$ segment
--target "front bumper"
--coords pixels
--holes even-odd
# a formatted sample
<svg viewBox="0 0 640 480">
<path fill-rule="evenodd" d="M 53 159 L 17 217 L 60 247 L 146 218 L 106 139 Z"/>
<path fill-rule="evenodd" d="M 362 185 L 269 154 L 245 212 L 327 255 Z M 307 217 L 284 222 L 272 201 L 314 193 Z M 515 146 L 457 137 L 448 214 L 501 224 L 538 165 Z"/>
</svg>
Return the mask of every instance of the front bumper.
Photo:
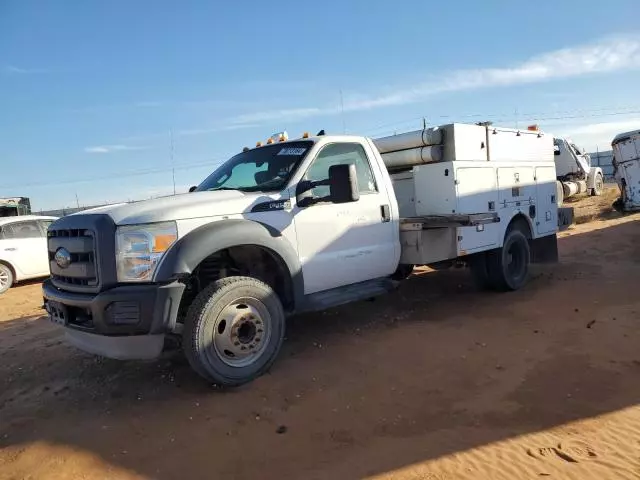
<svg viewBox="0 0 640 480">
<path fill-rule="evenodd" d="M 56 288 L 50 280 L 43 282 L 43 293 L 45 307 L 52 321 L 65 327 L 69 341 L 82 350 L 103 356 L 122 359 L 151 358 L 160 354 L 162 350 L 164 334 L 175 329 L 179 305 L 185 285 L 177 282 L 163 285 L 155 284 L 120 286 L 95 294 L 74 293 Z"/>
</svg>

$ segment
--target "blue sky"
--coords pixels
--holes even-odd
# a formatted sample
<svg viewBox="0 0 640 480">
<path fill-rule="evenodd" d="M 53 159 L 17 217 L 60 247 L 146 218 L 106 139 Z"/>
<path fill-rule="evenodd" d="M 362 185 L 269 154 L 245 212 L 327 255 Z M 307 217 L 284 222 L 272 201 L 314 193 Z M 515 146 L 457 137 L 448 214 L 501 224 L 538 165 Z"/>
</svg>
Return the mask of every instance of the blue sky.
<svg viewBox="0 0 640 480">
<path fill-rule="evenodd" d="M 108 2 L 3 0 L 0 9 L 0 196 L 29 196 L 35 209 L 74 206 L 77 196 L 81 204 L 139 199 L 172 192 L 172 164 L 178 192 L 202 180 L 220 161 L 284 128 L 293 136 L 320 129 L 376 136 L 418 128 L 423 116 L 431 124 L 489 119 L 504 127 L 537 123 L 546 131 L 569 136 L 589 149 L 606 150 L 615 133 L 640 126 L 640 36 L 637 0 L 538 2 L 488 1 L 427 2 L 423 0 L 290 2 L 136 1 L 113 0 Z M 173 165 L 171 158 L 171 131 L 173 135 Z"/>
</svg>

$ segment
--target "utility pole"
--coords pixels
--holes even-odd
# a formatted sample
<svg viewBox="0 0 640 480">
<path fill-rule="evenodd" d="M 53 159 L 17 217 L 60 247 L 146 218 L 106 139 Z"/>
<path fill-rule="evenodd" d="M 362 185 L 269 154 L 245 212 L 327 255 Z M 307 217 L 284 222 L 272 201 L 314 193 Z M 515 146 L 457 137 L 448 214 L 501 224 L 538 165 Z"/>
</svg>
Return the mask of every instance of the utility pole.
<svg viewBox="0 0 640 480">
<path fill-rule="evenodd" d="M 343 134 L 346 134 L 346 125 L 344 111 L 344 105 L 342 89 L 340 89 L 340 95 L 341 109 L 343 128 Z"/>
<path fill-rule="evenodd" d="M 170 159 L 172 167 L 172 173 L 173 191 L 173 195 L 176 195 L 175 173 L 174 156 L 174 150 L 173 131 L 171 127 L 170 132 Z"/>
<path fill-rule="evenodd" d="M 76 191 L 75 194 L 75 196 L 78 210 L 80 208 L 78 196 Z"/>
</svg>

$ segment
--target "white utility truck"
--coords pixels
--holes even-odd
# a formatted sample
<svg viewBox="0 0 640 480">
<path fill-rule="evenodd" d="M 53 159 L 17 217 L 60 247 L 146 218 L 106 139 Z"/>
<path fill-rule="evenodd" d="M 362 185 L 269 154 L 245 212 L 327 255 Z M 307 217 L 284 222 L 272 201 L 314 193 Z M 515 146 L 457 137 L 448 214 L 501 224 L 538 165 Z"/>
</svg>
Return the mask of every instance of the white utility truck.
<svg viewBox="0 0 640 480">
<path fill-rule="evenodd" d="M 556 137 L 553 139 L 554 145 L 554 154 L 556 169 L 556 177 L 561 187 L 558 191 L 558 205 L 562 205 L 563 200 L 579 194 L 587 193 L 592 196 L 600 196 L 604 190 L 604 176 L 601 168 L 596 166 L 591 166 L 591 158 L 585 150 L 580 148 L 569 138 Z M 528 127 L 528 131 L 538 131 L 537 125 L 532 125 Z"/>
<path fill-rule="evenodd" d="M 621 133 L 614 138 L 612 142 L 613 156 L 614 176 L 619 187 L 621 194 L 620 201 L 623 211 L 640 211 L 640 130 L 636 130 L 629 132 Z"/>
<path fill-rule="evenodd" d="M 274 361 L 283 342 L 286 316 L 370 298 L 389 291 L 410 274 L 414 265 L 435 265 L 457 262 L 467 265 L 481 286 L 502 291 L 517 290 L 526 283 L 530 262 L 557 262 L 558 255 L 556 234 L 560 224 L 570 223 L 572 209 L 558 209 L 552 136 L 537 132 L 455 123 L 374 140 L 359 136 L 325 134 L 289 139 L 284 134 L 242 151 L 223 164 L 190 193 L 146 201 L 99 208 L 63 217 L 48 228 L 51 278 L 43 284 L 44 303 L 52 320 L 64 326 L 70 343 L 93 354 L 122 359 L 157 358 L 166 345 L 177 339 L 194 370 L 207 380 L 227 386 L 243 384 L 262 374 Z"/>
</svg>

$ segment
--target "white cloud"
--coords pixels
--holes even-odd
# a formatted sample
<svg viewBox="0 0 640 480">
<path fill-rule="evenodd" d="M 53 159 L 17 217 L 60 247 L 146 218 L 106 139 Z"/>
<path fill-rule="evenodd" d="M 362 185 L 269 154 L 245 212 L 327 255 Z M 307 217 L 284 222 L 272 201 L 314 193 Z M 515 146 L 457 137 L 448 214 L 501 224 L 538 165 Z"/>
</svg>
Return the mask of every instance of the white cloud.
<svg viewBox="0 0 640 480">
<path fill-rule="evenodd" d="M 605 150 L 611 149 L 611 142 L 617 134 L 637 129 L 640 130 L 640 117 L 637 117 L 618 121 L 593 123 L 592 124 L 574 125 L 568 125 L 562 128 L 557 128 L 555 134 L 565 137 L 570 137 L 576 144 L 581 146 L 588 151 Z"/>
<path fill-rule="evenodd" d="M 344 111 L 359 111 L 390 106 L 402 105 L 422 100 L 437 94 L 542 82 L 640 68 L 640 35 L 620 35 L 603 38 L 588 44 L 556 50 L 534 56 L 527 60 L 509 66 L 456 70 L 432 75 L 430 80 L 419 84 L 396 87 L 392 92 L 370 95 L 347 96 L 344 100 Z M 342 108 L 338 103 L 323 107 L 314 107 L 283 109 L 245 114 L 229 119 L 236 124 L 290 120 L 340 113 Z"/>
<path fill-rule="evenodd" d="M 163 103 L 158 101 L 139 101 L 135 103 L 134 102 L 134 106 L 140 108 L 152 108 L 159 107 L 163 105 Z"/>
<path fill-rule="evenodd" d="M 3 72 L 7 74 L 34 74 L 45 73 L 48 71 L 44 69 L 26 68 L 20 67 L 13 65 L 5 65 L 2 69 Z"/>
<path fill-rule="evenodd" d="M 214 133 L 224 131 L 231 131 L 246 128 L 256 127 L 260 125 L 257 123 L 243 123 L 241 124 L 232 124 L 223 126 L 206 128 L 199 128 L 179 130 L 177 133 L 178 136 L 187 136 L 200 135 Z"/>
<path fill-rule="evenodd" d="M 315 117 L 340 114 L 343 108 L 345 112 L 362 111 L 417 102 L 438 94 L 536 83 L 640 68 L 640 34 L 605 37 L 591 43 L 561 49 L 536 55 L 526 60 L 502 67 L 493 67 L 447 71 L 431 74 L 428 80 L 418 84 L 400 85 L 390 91 L 385 92 L 352 94 L 344 96 L 344 106 L 337 99 L 333 104 L 258 111 L 241 114 L 216 122 L 213 126 L 176 130 L 175 134 L 179 136 L 203 135 L 229 130 L 259 127 L 265 124 L 280 124 Z M 153 139 L 168 138 L 169 132 L 132 136 L 119 141 L 149 141 Z M 130 148 L 118 145 L 87 148 L 90 153 L 106 153 Z M 137 106 L 159 106 L 159 102 L 138 102 Z M 205 102 L 192 102 L 194 106 L 207 104 Z"/>
<path fill-rule="evenodd" d="M 243 114 L 233 117 L 229 120 L 229 123 L 243 127 L 245 126 L 253 126 L 258 123 L 262 123 L 285 118 L 293 120 L 302 118 L 306 118 L 327 113 L 327 109 L 314 108 L 299 108 L 260 112 Z"/>
<path fill-rule="evenodd" d="M 134 151 L 147 149 L 149 147 L 139 146 L 117 145 L 101 145 L 99 146 L 93 146 L 87 147 L 83 150 L 87 153 L 102 154 L 117 152 L 122 151 Z"/>
</svg>

